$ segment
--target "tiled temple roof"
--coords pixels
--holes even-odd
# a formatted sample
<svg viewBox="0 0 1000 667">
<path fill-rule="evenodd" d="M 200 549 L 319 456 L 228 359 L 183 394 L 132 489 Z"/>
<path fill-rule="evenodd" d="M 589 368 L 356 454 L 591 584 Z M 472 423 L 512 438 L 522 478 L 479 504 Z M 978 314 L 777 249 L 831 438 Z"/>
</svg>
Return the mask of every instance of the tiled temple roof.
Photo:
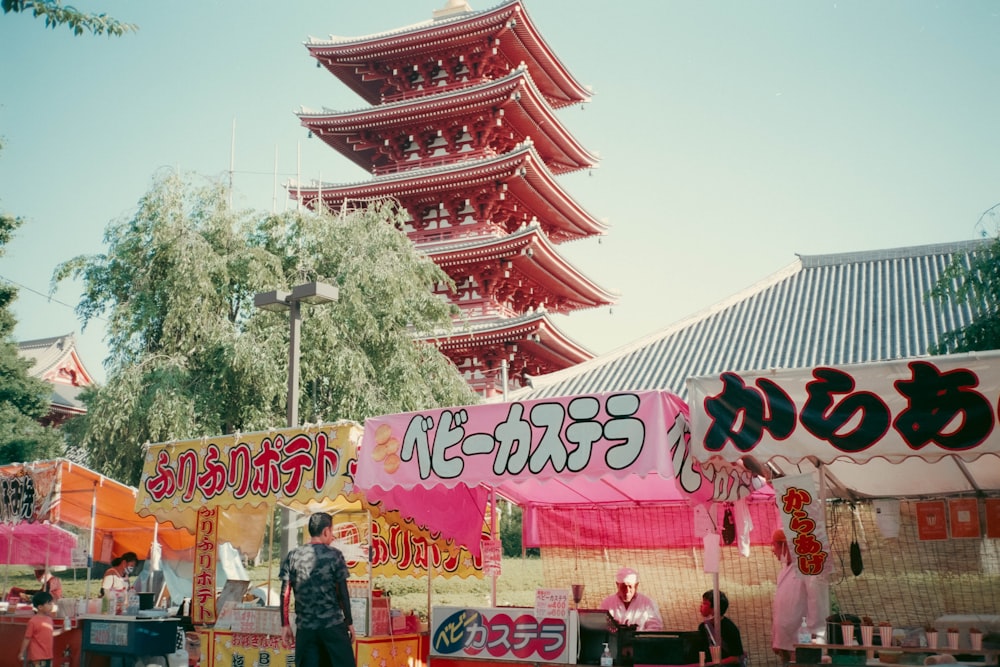
<svg viewBox="0 0 1000 667">
<path fill-rule="evenodd" d="M 688 377 L 757 369 L 808 367 L 824 364 L 849 364 L 925 355 L 943 333 L 971 323 L 972 307 L 929 299 L 925 296 L 956 257 L 968 266 L 974 251 L 989 241 L 981 240 L 828 255 L 799 256 L 794 263 L 730 298 L 642 339 L 573 367 L 552 374 L 531 378 L 531 386 L 510 393 L 509 399 L 520 400 L 623 390 L 669 390 L 687 399 L 685 381 Z"/>
</svg>

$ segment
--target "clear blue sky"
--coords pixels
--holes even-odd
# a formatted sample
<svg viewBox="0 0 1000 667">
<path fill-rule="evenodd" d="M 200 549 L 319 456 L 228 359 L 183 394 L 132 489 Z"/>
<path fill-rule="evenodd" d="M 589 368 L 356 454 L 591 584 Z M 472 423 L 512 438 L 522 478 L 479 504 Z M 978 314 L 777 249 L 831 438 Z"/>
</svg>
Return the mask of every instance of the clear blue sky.
<svg viewBox="0 0 1000 667">
<path fill-rule="evenodd" d="M 1000 200 L 1000 4 L 993 1 L 795 1 L 644 0 L 614 3 L 589 0 L 525 0 L 529 15 L 568 69 L 596 93 L 590 104 L 560 111 L 561 120 L 603 162 L 594 172 L 563 176 L 560 183 L 588 210 L 611 225 L 608 236 L 562 246 L 568 259 L 601 285 L 622 292 L 617 306 L 555 318 L 565 332 L 595 353 L 608 352 L 702 310 L 788 265 L 800 254 L 838 253 L 963 240 L 978 236 L 980 215 Z M 51 30 L 27 16 L 0 15 L 0 137 L 0 208 L 27 219 L 0 262 L 0 276 L 45 294 L 55 265 L 80 253 L 101 253 L 104 228 L 113 220 L 130 214 L 160 168 L 178 168 L 215 178 L 228 176 L 235 119 L 235 202 L 270 211 L 274 200 L 274 175 L 340 182 L 364 181 L 367 174 L 315 139 L 309 140 L 293 112 L 301 106 L 356 110 L 363 102 L 309 58 L 303 44 L 308 36 L 365 35 L 423 21 L 446 0 L 298 0 L 287 2 L 228 0 L 194 3 L 122 0 L 76 0 L 74 6 L 139 24 L 139 32 L 120 38 L 73 36 L 67 28 Z M 15 308 L 18 340 L 77 332 L 85 365 L 102 380 L 104 324 L 95 320 L 84 333 L 71 307 L 78 302 L 79 285 L 66 284 L 50 300 L 23 288 Z M 478 11 L 496 3 L 469 0 Z M 281 189 L 276 207 L 287 206 Z"/>
</svg>

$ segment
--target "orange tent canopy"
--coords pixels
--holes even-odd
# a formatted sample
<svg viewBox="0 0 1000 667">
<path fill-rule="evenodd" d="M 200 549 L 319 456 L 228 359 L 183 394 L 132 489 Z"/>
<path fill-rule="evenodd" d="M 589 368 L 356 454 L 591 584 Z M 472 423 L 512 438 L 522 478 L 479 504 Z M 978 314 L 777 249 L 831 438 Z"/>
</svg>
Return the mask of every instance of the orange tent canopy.
<svg viewBox="0 0 1000 667">
<path fill-rule="evenodd" d="M 72 526 L 85 531 L 94 526 L 94 560 L 104 561 L 110 549 L 110 557 L 116 557 L 130 551 L 135 552 L 142 561 L 148 558 L 155 533 L 157 541 L 163 546 L 164 554 L 192 549 L 194 545 L 194 535 L 187 530 L 157 523 L 156 518 L 139 516 L 135 510 L 137 490 L 66 459 L 10 464 L 0 467 L 0 523 L 14 524 L 26 521 L 49 521 L 55 524 Z"/>
</svg>

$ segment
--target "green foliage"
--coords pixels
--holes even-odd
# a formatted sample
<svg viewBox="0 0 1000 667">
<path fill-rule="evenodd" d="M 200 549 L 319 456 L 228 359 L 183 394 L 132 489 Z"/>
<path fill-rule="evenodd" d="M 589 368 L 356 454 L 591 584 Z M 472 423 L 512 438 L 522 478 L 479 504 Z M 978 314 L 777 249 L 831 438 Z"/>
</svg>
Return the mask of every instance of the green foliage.
<svg viewBox="0 0 1000 667">
<path fill-rule="evenodd" d="M 503 550 L 503 557 L 522 557 L 522 521 L 523 513 L 520 507 L 511 503 L 504 502 L 500 504 L 502 508 L 499 519 L 499 532 Z M 539 556 L 540 552 L 537 548 L 525 549 L 525 556 Z"/>
<path fill-rule="evenodd" d="M 43 18 L 47 28 L 55 28 L 64 25 L 68 27 L 78 36 L 86 32 L 96 35 L 120 36 L 139 29 L 136 25 L 122 22 L 105 14 L 86 14 L 70 6 L 63 6 L 59 0 L 0 0 L 0 5 L 5 13 L 24 13 L 31 12 L 35 18 Z"/>
<path fill-rule="evenodd" d="M 51 391 L 47 384 L 29 375 L 30 362 L 20 357 L 13 335 L 15 319 L 9 308 L 17 296 L 17 291 L 10 285 L 0 282 L 0 463 L 20 462 L 57 457 L 64 452 L 65 446 L 60 434 L 56 430 L 41 425 L 36 421 L 48 414 Z M 22 222 L 19 218 L 0 213 L 0 257 L 4 255 L 6 245 Z"/>
<path fill-rule="evenodd" d="M 1000 236 L 975 252 L 968 266 L 960 259 L 956 259 L 947 267 L 928 296 L 942 301 L 951 300 L 967 306 L 973 314 L 973 320 L 969 325 L 942 334 L 937 344 L 931 347 L 930 354 L 946 354 L 960 352 L 1000 349 Z"/>
<path fill-rule="evenodd" d="M 70 277 L 82 280 L 85 290 L 77 309 L 85 324 L 93 317 L 107 317 L 110 352 L 106 385 L 81 395 L 89 411 L 65 426 L 70 442 L 87 449 L 89 465 L 125 483 L 137 484 L 141 472 L 141 444 L 268 429 L 285 425 L 289 314 L 260 311 L 253 307 L 254 294 L 316 280 L 336 285 L 341 295 L 336 303 L 302 307 L 300 411 L 308 421 L 363 420 L 368 416 L 477 401 L 451 363 L 431 347 L 413 342 L 413 333 L 450 326 L 450 304 L 431 294 L 431 285 L 448 282 L 447 276 L 395 229 L 400 214 L 386 203 L 343 217 L 296 213 L 275 216 L 228 210 L 226 190 L 219 184 L 194 185 L 173 174 L 157 178 L 130 218 L 111 224 L 105 232 L 106 254 L 73 258 L 56 268 L 53 284 Z"/>
</svg>

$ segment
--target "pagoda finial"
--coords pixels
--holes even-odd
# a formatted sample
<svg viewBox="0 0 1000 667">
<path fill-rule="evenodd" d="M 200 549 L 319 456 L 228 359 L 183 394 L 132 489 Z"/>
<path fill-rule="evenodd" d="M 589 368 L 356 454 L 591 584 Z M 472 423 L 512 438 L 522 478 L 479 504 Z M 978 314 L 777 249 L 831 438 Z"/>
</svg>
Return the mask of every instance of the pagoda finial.
<svg viewBox="0 0 1000 667">
<path fill-rule="evenodd" d="M 471 12 L 472 8 L 466 0 L 448 0 L 444 8 L 433 11 L 433 19 L 437 20 L 441 18 L 449 17 L 456 14 L 467 12 Z"/>
</svg>

